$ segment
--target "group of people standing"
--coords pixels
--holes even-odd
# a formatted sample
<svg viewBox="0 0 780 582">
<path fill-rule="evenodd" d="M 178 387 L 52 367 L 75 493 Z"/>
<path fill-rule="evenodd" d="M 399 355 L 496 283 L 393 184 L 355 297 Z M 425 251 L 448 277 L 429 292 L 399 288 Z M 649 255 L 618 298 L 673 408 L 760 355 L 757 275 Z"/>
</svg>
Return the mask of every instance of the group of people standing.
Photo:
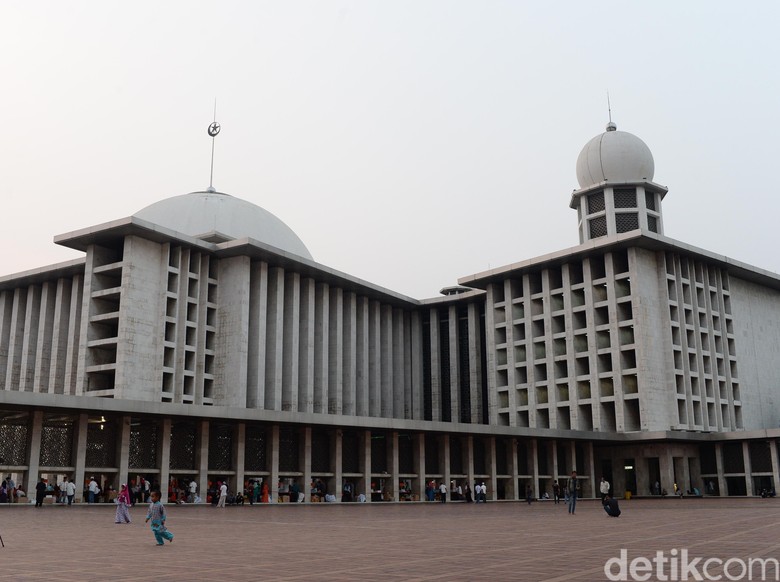
<svg viewBox="0 0 780 582">
<path fill-rule="evenodd" d="M 453 481 L 450 485 L 450 491 L 444 482 L 437 483 L 433 480 L 426 483 L 425 492 L 425 497 L 427 501 L 439 501 L 446 504 L 448 492 L 451 496 L 451 500 L 456 501 L 483 503 L 487 503 L 487 488 L 484 482 L 477 482 L 474 487 L 472 496 L 472 490 L 468 483 L 462 486 Z"/>
</svg>

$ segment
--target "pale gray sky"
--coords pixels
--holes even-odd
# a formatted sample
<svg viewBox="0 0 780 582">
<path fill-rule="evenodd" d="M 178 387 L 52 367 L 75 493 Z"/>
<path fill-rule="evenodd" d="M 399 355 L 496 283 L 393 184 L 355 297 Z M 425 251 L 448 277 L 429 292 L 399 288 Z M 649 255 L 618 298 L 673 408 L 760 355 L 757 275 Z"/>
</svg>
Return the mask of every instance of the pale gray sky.
<svg viewBox="0 0 780 582">
<path fill-rule="evenodd" d="M 663 207 L 667 236 L 778 272 L 778 136 L 780 132 L 780 2 L 589 2 L 411 1 L 79 2 L 3 0 L 0 4 L 0 109 L 4 118 L 0 155 L 3 201 L 0 276 L 79 256 L 52 243 L 53 235 L 128 216 L 154 201 L 208 187 L 210 142 L 206 133 L 216 96 L 222 132 L 217 139 L 214 184 L 219 190 L 261 205 L 291 226 L 321 263 L 413 297 L 430 297 L 459 277 L 577 244 L 576 212 L 568 208 L 579 150 L 607 123 L 607 90 L 617 126 L 644 139 L 655 156 L 655 181 L 670 188 Z"/>
</svg>

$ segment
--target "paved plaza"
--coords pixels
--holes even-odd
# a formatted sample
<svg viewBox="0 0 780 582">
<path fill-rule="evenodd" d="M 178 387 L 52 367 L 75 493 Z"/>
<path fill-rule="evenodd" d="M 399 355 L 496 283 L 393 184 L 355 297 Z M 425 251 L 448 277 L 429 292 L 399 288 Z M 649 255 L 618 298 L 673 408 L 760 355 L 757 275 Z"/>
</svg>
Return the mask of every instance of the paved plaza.
<svg viewBox="0 0 780 582">
<path fill-rule="evenodd" d="M 609 519 L 595 500 L 579 501 L 576 516 L 569 516 L 563 503 L 557 506 L 550 501 L 533 503 L 500 502 L 477 505 L 458 503 L 263 505 L 218 509 L 207 506 L 169 506 L 168 526 L 175 535 L 174 543 L 158 548 L 148 527 L 143 522 L 147 506 L 132 508 L 132 525 L 115 525 L 113 506 L 34 507 L 0 506 L 0 532 L 6 547 L 0 550 L 0 580 L 66 580 L 208 580 L 341 581 L 603 581 L 605 561 L 626 549 L 629 559 L 639 556 L 653 557 L 657 551 L 687 548 L 691 556 L 727 558 L 780 558 L 780 499 L 726 499 L 651 499 L 620 501 L 624 516 Z M 723 571 L 712 567 L 710 574 Z"/>
</svg>

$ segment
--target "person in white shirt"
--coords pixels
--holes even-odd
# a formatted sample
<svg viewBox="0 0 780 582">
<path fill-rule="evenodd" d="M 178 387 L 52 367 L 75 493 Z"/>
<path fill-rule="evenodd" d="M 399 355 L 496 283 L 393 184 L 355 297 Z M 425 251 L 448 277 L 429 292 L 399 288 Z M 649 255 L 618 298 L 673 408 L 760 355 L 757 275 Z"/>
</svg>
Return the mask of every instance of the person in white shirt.
<svg viewBox="0 0 780 582">
<path fill-rule="evenodd" d="M 600 483 L 600 490 L 602 505 L 604 502 L 606 497 L 609 493 L 610 487 L 610 483 L 602 476 Z"/>
<path fill-rule="evenodd" d="M 66 493 L 69 506 L 72 505 L 76 490 L 76 486 L 72 479 L 67 480 L 66 487 Z"/>
<path fill-rule="evenodd" d="M 189 492 L 190 496 L 189 503 L 193 503 L 195 502 L 195 498 L 197 495 L 197 484 L 195 480 L 194 479 L 190 481 L 189 488 Z"/>
<path fill-rule="evenodd" d="M 66 504 L 67 494 L 67 485 L 68 479 L 64 478 L 58 485 L 58 489 L 59 493 L 57 502 L 62 504 Z"/>
<path fill-rule="evenodd" d="M 100 491 L 99 487 L 93 475 L 90 479 L 88 486 L 88 503 L 91 504 L 95 503 L 97 495 Z"/>
<path fill-rule="evenodd" d="M 228 488 L 226 482 L 223 482 L 220 487 L 220 495 L 217 507 L 225 508 L 226 499 L 227 499 Z"/>
<path fill-rule="evenodd" d="M 439 487 L 440 499 L 441 503 L 446 503 L 447 489 L 446 485 L 442 482 Z"/>
</svg>

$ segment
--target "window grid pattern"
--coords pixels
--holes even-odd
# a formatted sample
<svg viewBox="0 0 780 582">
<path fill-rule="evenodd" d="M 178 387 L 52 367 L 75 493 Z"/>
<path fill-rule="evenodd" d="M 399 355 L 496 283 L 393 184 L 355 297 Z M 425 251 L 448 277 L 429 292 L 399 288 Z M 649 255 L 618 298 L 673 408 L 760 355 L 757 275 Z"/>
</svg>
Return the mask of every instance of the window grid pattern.
<svg viewBox="0 0 780 582">
<path fill-rule="evenodd" d="M 164 322 L 162 327 L 163 339 L 161 401 L 201 404 L 209 405 L 214 403 L 214 373 L 217 301 L 217 261 L 205 253 L 172 245 L 169 249 Z"/>
<path fill-rule="evenodd" d="M 615 208 L 636 208 L 637 204 L 636 189 L 614 189 L 614 204 Z"/>
<path fill-rule="evenodd" d="M 722 269 L 677 253 L 668 252 L 665 256 L 667 292 L 670 317 L 677 406 L 677 423 L 674 428 L 688 430 L 731 431 L 744 428 L 736 352 L 736 338 L 734 334 L 728 273 Z"/>
<path fill-rule="evenodd" d="M 658 227 L 657 218 L 653 216 L 649 216 L 647 217 L 648 225 L 648 230 L 655 233 L 658 233 Z"/>
<path fill-rule="evenodd" d="M 41 436 L 41 442 L 40 465 L 44 467 L 72 467 L 72 460 L 74 429 L 74 421 L 70 418 L 53 417 L 48 414 L 44 419 Z"/>
<path fill-rule="evenodd" d="M 171 427 L 170 454 L 170 468 L 179 470 L 184 469 L 192 470 L 197 466 L 196 461 L 197 429 L 194 422 L 184 421 L 174 422 Z"/>
<path fill-rule="evenodd" d="M 617 213 L 615 216 L 616 228 L 616 232 L 621 233 L 629 232 L 639 228 L 639 219 L 637 213 Z"/>
<path fill-rule="evenodd" d="M 590 238 L 596 238 L 606 236 L 608 232 L 607 227 L 606 216 L 601 216 L 589 220 Z"/>
<path fill-rule="evenodd" d="M 129 469 L 149 469 L 157 467 L 158 431 L 158 423 L 154 421 L 146 419 L 137 419 L 133 418 L 131 422 L 130 436 Z M 189 468 L 193 465 L 188 465 L 183 468 Z M 172 450 L 174 445 L 172 441 Z"/>
<path fill-rule="evenodd" d="M 247 472 L 261 472 L 267 470 L 267 452 L 266 454 L 268 440 L 267 431 L 264 427 L 255 425 L 248 425 L 246 429 L 245 469 Z"/>
<path fill-rule="evenodd" d="M 588 206 L 588 214 L 592 214 L 604 211 L 605 209 L 605 200 L 603 192 L 598 192 L 589 195 L 587 200 Z"/>
<path fill-rule="evenodd" d="M 537 273 L 525 272 L 522 279 L 495 283 L 488 288 L 488 309 L 492 310 L 493 333 L 487 335 L 495 362 L 489 381 L 496 393 L 496 416 L 492 421 L 499 425 L 538 428 L 614 431 L 637 431 L 643 428 L 639 399 L 639 380 L 634 334 L 634 313 L 629 252 L 624 250 L 594 256 Z"/>
<path fill-rule="evenodd" d="M 87 430 L 86 467 L 115 467 L 116 451 L 116 424 L 112 421 L 103 421 L 99 418 L 90 419 Z"/>
<path fill-rule="evenodd" d="M 0 419 L 0 464 L 5 465 L 26 465 L 27 442 L 29 433 L 28 428 L 29 417 L 27 413 L 12 413 L 5 417 Z"/>
</svg>

